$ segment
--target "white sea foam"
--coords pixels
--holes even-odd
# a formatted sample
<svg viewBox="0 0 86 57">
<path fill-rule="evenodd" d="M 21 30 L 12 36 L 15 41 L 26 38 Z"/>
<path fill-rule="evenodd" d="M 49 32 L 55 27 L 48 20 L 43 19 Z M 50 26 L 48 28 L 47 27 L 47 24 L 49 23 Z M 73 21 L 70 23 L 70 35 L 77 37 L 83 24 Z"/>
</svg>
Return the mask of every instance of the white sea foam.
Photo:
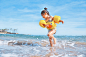
<svg viewBox="0 0 86 57">
<path fill-rule="evenodd" d="M 74 47 L 75 43 L 76 42 L 67 42 L 67 46 L 68 45 L 72 47 Z"/>
<path fill-rule="evenodd" d="M 69 54 L 65 54 L 65 55 L 61 57 L 71 57 L 67 55 Z"/>
<path fill-rule="evenodd" d="M 77 57 L 85 57 L 82 53 L 81 55 L 77 55 Z"/>
<path fill-rule="evenodd" d="M 41 40 L 41 42 L 45 41 L 43 42 L 50 42 L 47 40 Z"/>
<path fill-rule="evenodd" d="M 4 44 L 2 43 L 4 42 L 0 40 L 0 45 Z"/>
<path fill-rule="evenodd" d="M 14 40 L 8 40 L 10 41 L 5 40 L 0 40 L 0 45 L 7 45 L 11 42 L 14 43 L 12 42 L 16 43 L 18 41 Z"/>
<path fill-rule="evenodd" d="M 62 40 L 64 41 L 57 41 L 57 43 L 53 46 L 56 46 L 60 48 L 64 48 L 65 50 L 66 46 L 69 46 L 74 47 L 75 43 L 76 42 L 71 42 L 64 40 L 66 41 Z"/>
<path fill-rule="evenodd" d="M 8 43 L 9 42 L 5 40 L 5 41 L 0 40 L 0 45 L 7 45 Z"/>
<path fill-rule="evenodd" d="M 18 55 L 14 54 L 1 54 L 1 57 L 18 57 Z"/>
<path fill-rule="evenodd" d="M 58 54 L 60 55 L 53 55 L 49 57 L 62 57 L 63 54 Z"/>
<path fill-rule="evenodd" d="M 49 56 L 52 57 L 59 57 L 55 55 L 51 55 L 53 56 Z"/>
</svg>

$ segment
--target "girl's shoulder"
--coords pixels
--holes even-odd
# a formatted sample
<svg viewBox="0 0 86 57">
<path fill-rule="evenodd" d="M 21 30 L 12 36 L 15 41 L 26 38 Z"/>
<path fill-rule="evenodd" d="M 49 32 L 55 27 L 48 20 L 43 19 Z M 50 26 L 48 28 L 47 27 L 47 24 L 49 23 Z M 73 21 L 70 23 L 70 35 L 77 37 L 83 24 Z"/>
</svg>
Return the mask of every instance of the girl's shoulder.
<svg viewBox="0 0 86 57">
<path fill-rule="evenodd" d="M 51 17 L 52 21 L 54 18 L 52 15 Z"/>
<path fill-rule="evenodd" d="M 53 18 L 53 16 L 50 17 Z"/>
</svg>

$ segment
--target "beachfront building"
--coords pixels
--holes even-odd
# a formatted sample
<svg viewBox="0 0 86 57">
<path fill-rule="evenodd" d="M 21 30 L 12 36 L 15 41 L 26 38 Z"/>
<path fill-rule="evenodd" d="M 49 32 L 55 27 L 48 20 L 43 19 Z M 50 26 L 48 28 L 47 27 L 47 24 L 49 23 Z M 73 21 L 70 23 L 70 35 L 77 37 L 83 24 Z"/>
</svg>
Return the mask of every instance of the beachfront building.
<svg viewBox="0 0 86 57">
<path fill-rule="evenodd" d="M 0 34 L 19 34 L 14 32 L 12 33 L 13 32 L 8 32 L 9 29 L 0 29 Z M 15 29 L 14 30 L 15 32 Z"/>
</svg>

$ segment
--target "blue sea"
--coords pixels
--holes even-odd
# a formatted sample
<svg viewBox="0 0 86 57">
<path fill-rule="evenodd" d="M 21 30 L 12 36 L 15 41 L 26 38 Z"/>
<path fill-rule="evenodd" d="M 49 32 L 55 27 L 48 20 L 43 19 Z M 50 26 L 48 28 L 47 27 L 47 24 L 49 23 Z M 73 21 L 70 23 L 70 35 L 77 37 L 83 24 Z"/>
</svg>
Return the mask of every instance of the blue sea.
<svg viewBox="0 0 86 57">
<path fill-rule="evenodd" d="M 56 46 L 55 44 L 53 47 L 50 47 L 49 39 L 48 36 L 44 35 L 32 35 L 18 34 L 0 34 L 0 57 L 86 57 L 86 36 L 55 36 L 55 37 L 57 40 Z"/>
</svg>

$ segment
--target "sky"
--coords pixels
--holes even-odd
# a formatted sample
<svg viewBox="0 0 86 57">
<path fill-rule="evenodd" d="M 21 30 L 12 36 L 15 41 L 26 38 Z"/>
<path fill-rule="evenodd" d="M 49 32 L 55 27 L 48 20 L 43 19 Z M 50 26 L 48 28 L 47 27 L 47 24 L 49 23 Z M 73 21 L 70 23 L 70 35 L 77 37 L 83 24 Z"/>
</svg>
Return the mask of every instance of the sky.
<svg viewBox="0 0 86 57">
<path fill-rule="evenodd" d="M 17 29 L 17 33 L 22 34 L 40 35 L 46 35 L 48 34 L 48 30 L 45 28 L 43 28 L 39 26 L 39 22 L 40 20 L 44 20 L 41 15 L 41 11 L 44 10 L 44 7 L 47 7 L 49 12 L 51 16 L 55 16 L 56 15 L 61 16 L 61 20 L 65 21 L 64 22 L 64 24 L 60 23 L 61 24 L 57 24 L 57 31 L 55 35 L 86 35 L 86 0 L 0 0 L 0 29 L 8 28 L 8 29 L 12 28 L 13 29 Z"/>
</svg>

